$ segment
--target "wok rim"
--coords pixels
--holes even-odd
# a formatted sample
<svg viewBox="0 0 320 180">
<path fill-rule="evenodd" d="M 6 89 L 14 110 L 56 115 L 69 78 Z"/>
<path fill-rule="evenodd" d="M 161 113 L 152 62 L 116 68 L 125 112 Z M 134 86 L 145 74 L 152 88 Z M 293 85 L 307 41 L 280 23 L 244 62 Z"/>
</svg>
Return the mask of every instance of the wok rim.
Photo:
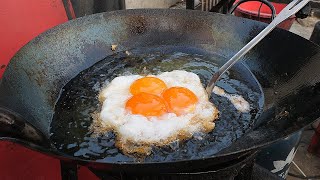
<svg viewBox="0 0 320 180">
<path fill-rule="evenodd" d="M 54 157 L 60 160 L 65 160 L 63 159 L 71 160 L 77 162 L 81 162 L 78 164 L 83 165 L 91 163 L 104 165 L 108 164 L 109 165 L 123 165 L 128 166 L 147 165 L 171 164 L 180 163 L 185 163 L 195 161 L 202 161 L 210 159 L 225 157 L 235 155 L 239 154 L 238 155 L 240 156 L 255 150 L 260 149 L 290 136 L 295 133 L 299 132 L 300 131 L 296 131 L 287 135 L 287 136 L 280 139 L 278 139 L 261 144 L 258 145 L 247 149 L 243 149 L 235 152 L 226 153 L 215 156 L 185 160 L 170 161 L 160 162 L 108 162 L 104 162 L 92 160 L 87 160 L 68 155 L 56 150 L 50 149 L 45 148 L 39 145 L 23 140 L 15 138 L 5 137 L 0 137 L 0 141 L 7 141 L 19 144 L 27 148 L 43 154 L 49 155 L 50 157 Z"/>
</svg>

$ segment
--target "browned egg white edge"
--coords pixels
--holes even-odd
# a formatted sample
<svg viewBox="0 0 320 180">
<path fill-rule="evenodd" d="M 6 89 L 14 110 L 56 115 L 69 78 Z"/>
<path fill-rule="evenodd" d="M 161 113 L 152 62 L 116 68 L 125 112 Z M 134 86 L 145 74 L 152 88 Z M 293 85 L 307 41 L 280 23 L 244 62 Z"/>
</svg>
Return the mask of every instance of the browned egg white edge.
<svg viewBox="0 0 320 180">
<path fill-rule="evenodd" d="M 92 132 L 92 137 L 103 136 L 107 132 L 111 131 L 115 133 L 116 137 L 115 142 L 116 147 L 122 151 L 126 155 L 132 157 L 139 158 L 143 158 L 151 154 L 152 146 L 162 147 L 168 145 L 173 142 L 177 141 L 181 142 L 191 138 L 194 135 L 186 131 L 182 130 L 177 131 L 176 133 L 162 141 L 148 142 L 149 143 L 141 142 L 137 142 L 130 138 L 125 139 L 121 138 L 121 135 L 116 131 L 116 127 L 113 127 L 109 125 L 103 125 L 103 121 L 100 117 L 100 113 L 98 111 L 92 114 L 93 121 L 90 127 L 89 126 L 89 131 Z M 197 132 L 209 133 L 214 129 L 215 125 L 214 121 L 218 119 L 219 115 L 219 111 L 213 103 L 214 110 L 211 117 L 215 117 L 213 119 L 209 118 L 204 119 L 193 117 L 190 122 L 190 125 L 195 124 L 201 124 L 201 128 Z M 101 105 L 102 105 L 106 98 L 102 96 L 103 92 L 108 86 L 107 84 L 100 92 L 98 98 Z"/>
<path fill-rule="evenodd" d="M 103 136 L 106 132 L 113 131 L 116 136 L 115 142 L 116 140 L 116 147 L 120 149 L 123 153 L 129 156 L 138 157 L 144 157 L 150 155 L 151 153 L 152 146 L 156 146 L 160 147 L 168 145 L 173 142 L 176 141 L 182 142 L 183 141 L 191 138 L 194 135 L 184 130 L 179 130 L 174 134 L 166 139 L 161 141 L 151 142 L 146 143 L 144 142 L 137 142 L 129 138 L 125 139 L 121 138 L 121 135 L 117 132 L 115 127 L 103 125 L 99 115 L 99 113 L 92 114 L 93 119 L 93 123 L 90 127 L 90 131 L 94 134 L 91 135 L 94 137 Z M 198 133 L 199 132 L 209 133 L 214 129 L 215 125 L 213 121 L 217 119 L 219 113 L 216 107 L 213 113 L 213 119 L 210 118 L 204 119 L 197 118 L 195 117 L 191 119 L 190 124 L 201 124 L 202 129 L 199 129 Z"/>
</svg>

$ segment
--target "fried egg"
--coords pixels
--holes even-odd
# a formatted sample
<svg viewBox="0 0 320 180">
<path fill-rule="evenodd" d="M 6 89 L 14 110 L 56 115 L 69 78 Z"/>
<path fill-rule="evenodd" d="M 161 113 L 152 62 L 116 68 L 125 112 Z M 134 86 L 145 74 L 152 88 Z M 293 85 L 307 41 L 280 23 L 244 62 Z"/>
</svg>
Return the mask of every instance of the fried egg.
<svg viewBox="0 0 320 180">
<path fill-rule="evenodd" d="M 209 100 L 206 92 L 200 81 L 199 77 L 195 74 L 190 72 L 180 70 L 176 70 L 171 72 L 164 72 L 158 75 L 154 75 L 142 76 L 138 75 L 120 76 L 112 80 L 106 87 L 102 89 L 99 95 L 99 99 L 102 104 L 101 112 L 97 113 L 94 118 L 93 131 L 99 134 L 109 131 L 113 131 L 116 135 L 116 146 L 126 154 L 134 154 L 147 155 L 151 153 L 152 146 L 163 146 L 168 145 L 172 142 L 185 140 L 191 138 L 193 134 L 199 132 L 206 133 L 210 132 L 214 129 L 215 125 L 214 121 L 218 118 L 218 110 Z"/>
</svg>

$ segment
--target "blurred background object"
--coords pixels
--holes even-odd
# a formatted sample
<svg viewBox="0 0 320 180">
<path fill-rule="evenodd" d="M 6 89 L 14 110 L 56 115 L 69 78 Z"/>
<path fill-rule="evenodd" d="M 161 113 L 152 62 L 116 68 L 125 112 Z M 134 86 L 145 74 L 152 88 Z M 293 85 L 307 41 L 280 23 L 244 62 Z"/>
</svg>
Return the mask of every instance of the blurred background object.
<svg viewBox="0 0 320 180">
<path fill-rule="evenodd" d="M 125 9 L 126 5 L 126 4 L 131 5 L 131 3 L 129 4 L 124 1 L 126 0 L 62 0 L 67 4 L 71 2 L 73 9 L 75 13 L 76 17 L 81 17 L 87 15 L 104 12 L 115 10 L 118 10 Z"/>
</svg>

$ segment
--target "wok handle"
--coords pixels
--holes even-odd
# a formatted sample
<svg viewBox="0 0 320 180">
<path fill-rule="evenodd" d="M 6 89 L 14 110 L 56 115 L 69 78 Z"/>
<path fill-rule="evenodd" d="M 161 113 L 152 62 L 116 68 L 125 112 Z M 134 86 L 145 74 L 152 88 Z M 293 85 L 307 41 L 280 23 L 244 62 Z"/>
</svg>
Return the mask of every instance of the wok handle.
<svg viewBox="0 0 320 180">
<path fill-rule="evenodd" d="M 43 146 L 48 144 L 47 138 L 38 130 L 33 126 L 25 121 L 20 115 L 12 111 L 2 107 L 0 107 L 0 140 L 9 140 L 15 142 L 21 142 L 29 144 L 32 143 L 34 144 Z"/>
</svg>

